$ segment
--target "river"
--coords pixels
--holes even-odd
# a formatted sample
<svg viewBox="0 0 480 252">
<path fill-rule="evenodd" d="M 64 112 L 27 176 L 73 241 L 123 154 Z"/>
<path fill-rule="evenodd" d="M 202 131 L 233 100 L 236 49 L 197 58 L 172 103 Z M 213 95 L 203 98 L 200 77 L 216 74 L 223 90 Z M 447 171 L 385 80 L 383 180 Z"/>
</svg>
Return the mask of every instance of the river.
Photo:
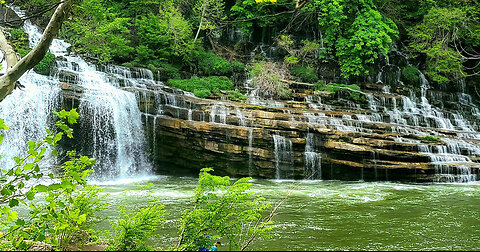
<svg viewBox="0 0 480 252">
<path fill-rule="evenodd" d="M 284 180 L 260 180 L 253 180 L 252 190 L 274 202 L 281 200 L 288 192 L 292 192 L 274 219 L 278 236 L 270 240 L 258 240 L 251 245 L 250 250 L 413 250 L 478 250 L 480 246 L 480 187 L 480 183 L 456 184 L 405 184 L 389 182 L 302 181 Z M 144 206 L 147 193 L 146 189 L 135 190 L 136 186 L 151 183 L 152 196 L 162 200 L 168 214 L 165 226 L 160 230 L 161 238 L 154 243 L 161 249 L 166 249 L 174 243 L 179 223 L 176 220 L 185 208 L 191 206 L 191 198 L 198 179 L 189 177 L 157 176 L 134 183 L 123 181 L 99 184 L 103 189 L 111 206 L 101 214 L 105 216 L 118 216 L 117 207 L 126 196 L 129 205 Z M 109 222 L 104 220 L 96 228 L 109 228 Z M 219 250 L 228 250 L 228 245 L 222 240 L 223 245 Z"/>
</svg>

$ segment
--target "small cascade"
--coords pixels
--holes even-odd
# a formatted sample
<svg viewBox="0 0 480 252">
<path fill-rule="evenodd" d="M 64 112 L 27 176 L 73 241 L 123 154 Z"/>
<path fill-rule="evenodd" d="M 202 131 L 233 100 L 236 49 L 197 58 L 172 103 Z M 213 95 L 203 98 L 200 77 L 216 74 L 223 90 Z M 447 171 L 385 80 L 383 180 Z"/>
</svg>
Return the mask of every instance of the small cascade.
<svg viewBox="0 0 480 252">
<path fill-rule="evenodd" d="M 210 114 L 210 122 L 218 123 L 222 124 L 226 124 L 227 117 L 230 113 L 224 103 L 216 103 L 212 106 Z"/>
<path fill-rule="evenodd" d="M 249 176 L 253 176 L 253 168 L 254 170 L 253 161 L 253 128 L 248 128 L 248 153 L 249 157 L 248 164 L 249 172 Z"/>
<path fill-rule="evenodd" d="M 273 135 L 274 144 L 275 166 L 276 170 L 275 179 L 286 179 L 290 177 L 289 175 L 294 172 L 293 171 L 294 154 L 293 152 L 292 141 L 289 139 L 279 135 Z"/>
<path fill-rule="evenodd" d="M 321 179 L 322 177 L 321 163 L 322 159 L 321 154 L 316 151 L 320 144 L 318 139 L 316 139 L 314 133 L 308 133 L 306 138 L 305 155 L 305 166 L 304 177 L 307 179 Z"/>
</svg>

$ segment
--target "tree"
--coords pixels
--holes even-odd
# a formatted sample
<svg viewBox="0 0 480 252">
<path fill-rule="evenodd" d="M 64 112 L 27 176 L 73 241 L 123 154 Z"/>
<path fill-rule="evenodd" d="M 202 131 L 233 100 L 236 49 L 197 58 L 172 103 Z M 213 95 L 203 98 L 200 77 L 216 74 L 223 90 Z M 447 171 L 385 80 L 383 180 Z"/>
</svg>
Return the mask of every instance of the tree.
<svg viewBox="0 0 480 252">
<path fill-rule="evenodd" d="M 411 40 L 410 46 L 414 53 L 423 54 L 427 55 L 427 64 L 426 75 L 432 80 L 438 83 L 446 83 L 453 80 L 464 78 L 468 76 L 465 70 L 464 63 L 469 60 L 477 62 L 480 60 L 480 55 L 475 51 L 475 47 L 479 47 L 480 32 L 480 26 L 478 23 L 478 17 L 468 14 L 475 10 L 470 8 L 449 6 L 444 8 L 436 7 L 432 7 L 424 17 L 422 22 L 409 29 Z M 475 66 L 471 69 L 475 70 Z"/>
<path fill-rule="evenodd" d="M 372 74 L 373 66 L 375 62 L 381 54 L 387 55 L 389 49 L 389 45 L 398 35 L 397 27 L 393 21 L 382 16 L 377 10 L 372 0 L 359 1 L 347 0 L 313 0 L 308 7 L 310 10 L 318 12 L 318 18 L 320 27 L 324 32 L 324 40 L 328 47 L 328 51 L 332 59 L 337 60 L 340 67 L 341 73 L 345 78 L 352 76 L 358 76 Z"/>
<path fill-rule="evenodd" d="M 12 92 L 18 79 L 27 71 L 35 66 L 42 60 L 49 48 L 52 41 L 57 34 L 63 22 L 69 13 L 75 0 L 66 0 L 59 3 L 59 4 L 51 18 L 43 34 L 42 38 L 32 51 L 27 54 L 26 56 L 19 60 L 13 47 L 9 44 L 3 31 L 0 28 L 0 49 L 4 51 L 5 58 L 7 63 L 7 69 L 5 74 L 0 77 L 0 101 L 1 101 Z"/>
</svg>

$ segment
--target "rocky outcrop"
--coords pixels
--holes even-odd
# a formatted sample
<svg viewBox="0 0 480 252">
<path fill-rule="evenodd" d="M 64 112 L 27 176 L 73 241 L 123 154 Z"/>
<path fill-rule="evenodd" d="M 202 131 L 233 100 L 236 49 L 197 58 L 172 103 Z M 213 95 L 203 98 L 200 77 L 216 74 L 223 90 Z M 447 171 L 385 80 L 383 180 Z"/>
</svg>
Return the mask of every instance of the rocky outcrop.
<svg viewBox="0 0 480 252">
<path fill-rule="evenodd" d="M 393 180 L 423 182 L 448 180 L 452 177 L 473 179 L 479 174 L 480 140 L 477 124 L 479 117 L 465 112 L 478 110 L 468 97 L 460 93 L 451 95 L 434 91 L 428 92 L 426 97 L 408 97 L 393 93 L 385 93 L 383 85 L 375 84 L 364 85 L 366 102 L 357 104 L 340 96 L 333 96 L 329 93 L 308 91 L 296 93 L 294 101 L 276 101 L 274 106 L 256 102 L 252 104 L 196 98 L 182 91 L 165 86 L 158 82 L 141 82 L 148 74 L 143 72 L 125 76 L 139 79 L 137 84 L 133 85 L 126 79 L 116 81 L 122 89 L 135 93 L 142 116 L 143 125 L 148 137 L 149 151 L 157 172 L 175 174 L 196 174 L 202 167 L 213 167 L 219 175 L 248 176 L 267 178 L 297 179 L 312 178 L 350 180 Z M 82 94 L 82 88 L 75 84 L 76 77 L 70 73 L 59 73 L 59 77 L 63 82 L 65 104 L 75 104 Z M 462 109 L 456 110 L 458 106 L 447 106 L 437 107 L 428 103 L 425 99 L 433 100 L 440 95 L 444 98 L 441 103 L 463 103 Z"/>
</svg>

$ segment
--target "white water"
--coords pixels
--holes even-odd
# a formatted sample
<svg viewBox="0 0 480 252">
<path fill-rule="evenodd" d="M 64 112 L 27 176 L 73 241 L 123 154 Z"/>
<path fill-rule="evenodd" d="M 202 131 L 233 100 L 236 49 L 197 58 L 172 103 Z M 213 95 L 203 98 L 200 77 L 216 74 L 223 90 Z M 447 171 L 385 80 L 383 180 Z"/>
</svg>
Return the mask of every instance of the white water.
<svg viewBox="0 0 480 252">
<path fill-rule="evenodd" d="M 80 114 L 79 123 L 82 129 L 91 129 L 82 135 L 74 134 L 77 140 L 84 143 L 83 147 L 79 154 L 86 154 L 98 159 L 93 168 L 95 172 L 93 177 L 98 180 L 127 179 L 133 176 L 143 176 L 150 173 L 151 167 L 145 155 L 145 138 L 142 127 L 141 114 L 137 105 L 137 101 L 133 93 L 121 90 L 115 79 L 103 72 L 97 71 L 95 66 L 89 64 L 78 56 L 67 53 L 67 49 L 70 45 L 64 41 L 55 39 L 50 47 L 50 51 L 57 56 L 61 56 L 67 61 L 58 61 L 52 75 L 48 77 L 36 74 L 33 70 L 25 74 L 19 81 L 26 87 L 24 91 L 15 90 L 13 94 L 0 103 L 0 117 L 4 118 L 11 129 L 7 131 L 5 142 L 0 147 L 0 151 L 7 154 L 2 164 L 8 166 L 12 156 L 24 152 L 22 146 L 29 140 L 40 140 L 46 127 L 53 127 L 48 123 L 52 110 L 57 109 L 60 86 L 59 78 L 66 72 L 74 75 L 77 84 L 84 88 L 78 110 Z M 41 31 L 27 20 L 24 26 L 24 31 L 28 34 L 31 47 L 35 46 L 41 37 Z M 130 78 L 132 74 L 126 68 L 111 66 L 106 68 L 115 76 Z M 143 86 L 140 82 L 134 79 L 130 79 L 129 86 Z M 141 73 L 139 79 L 153 78 L 150 73 Z M 18 15 L 25 16 L 20 10 L 16 9 Z"/>
<path fill-rule="evenodd" d="M 322 159 L 321 154 L 316 151 L 316 146 L 320 144 L 316 142 L 315 135 L 312 133 L 308 133 L 307 136 L 306 140 L 305 153 L 305 170 L 304 174 L 305 178 L 310 179 L 321 179 L 321 174 L 322 172 L 321 167 L 321 163 Z"/>
<path fill-rule="evenodd" d="M 292 145 L 293 145 L 291 140 L 285 137 L 278 135 L 273 135 L 274 145 L 274 150 L 276 174 L 275 177 L 277 179 L 288 179 L 289 177 L 288 175 L 293 172 L 293 161 L 294 156 L 293 149 Z"/>
</svg>

